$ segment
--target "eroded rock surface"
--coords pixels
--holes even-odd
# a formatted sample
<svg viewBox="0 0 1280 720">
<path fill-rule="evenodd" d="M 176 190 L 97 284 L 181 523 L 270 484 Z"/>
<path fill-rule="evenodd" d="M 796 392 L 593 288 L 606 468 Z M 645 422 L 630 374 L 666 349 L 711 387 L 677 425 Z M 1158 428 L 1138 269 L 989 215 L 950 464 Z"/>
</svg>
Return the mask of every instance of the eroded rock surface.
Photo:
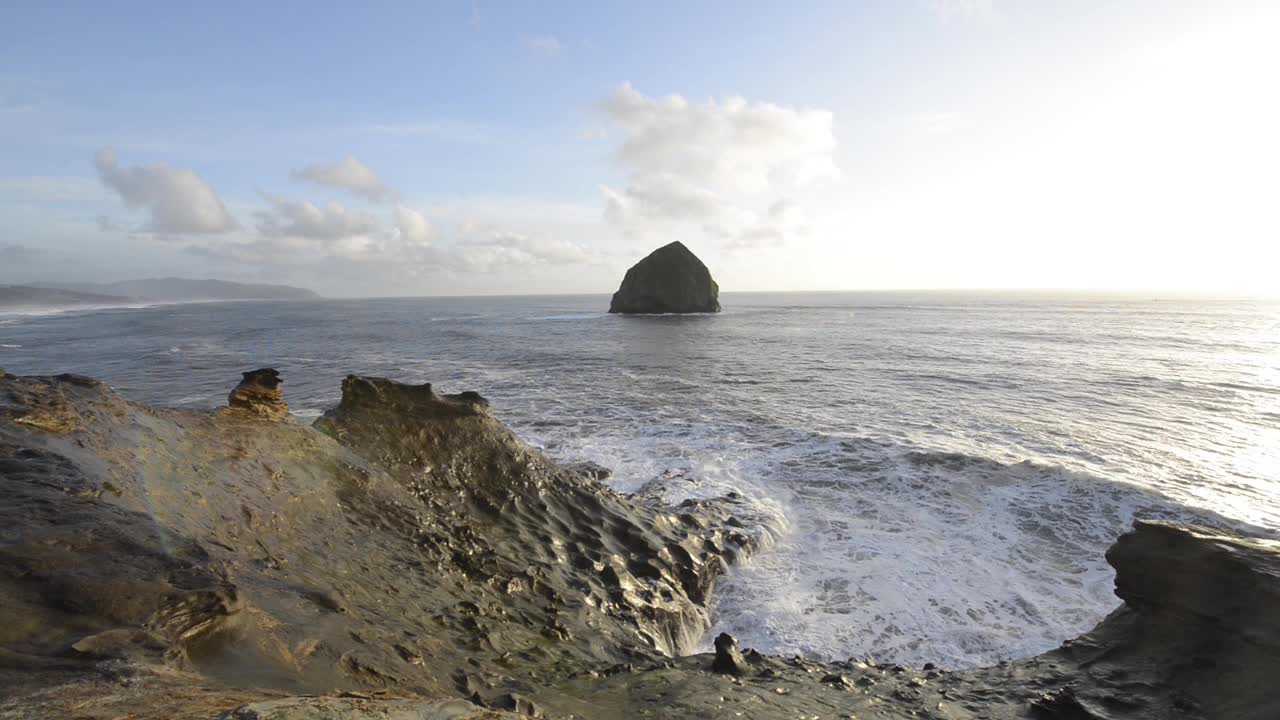
<svg viewBox="0 0 1280 720">
<path fill-rule="evenodd" d="M 268 419 L 282 419 L 288 416 L 288 404 L 283 400 L 282 382 L 279 372 L 271 368 L 265 368 L 243 373 L 242 381 L 229 393 L 228 408 L 258 415 Z"/>
<path fill-rule="evenodd" d="M 657 249 L 628 270 L 619 289 L 613 296 L 609 312 L 632 314 L 692 313 L 706 313 L 719 312 L 718 287 L 704 263 L 685 246 L 677 241 Z"/>
<path fill-rule="evenodd" d="M 550 718 L 1191 718 L 1260 720 L 1280 717 L 1280 693 L 1269 679 L 1280 666 L 1280 550 L 1275 543 L 1173 524 L 1140 523 L 1109 552 L 1123 606 L 1087 634 L 1039 657 L 961 672 L 879 665 L 867 658 L 831 663 L 763 656 L 721 635 L 714 654 L 684 656 L 700 643 L 716 578 L 767 538 L 735 497 L 663 506 L 658 491 L 625 497 L 597 483 L 598 469 L 561 467 L 511 434 L 478 393 L 437 394 L 432 387 L 351 375 L 343 384 L 342 402 L 310 428 L 252 408 L 277 406 L 278 374 L 263 369 L 246 375 L 240 406 L 212 413 L 162 409 L 133 404 L 89 378 L 0 376 L 0 617 L 0 718 L 448 718 L 540 716 Z"/>
</svg>

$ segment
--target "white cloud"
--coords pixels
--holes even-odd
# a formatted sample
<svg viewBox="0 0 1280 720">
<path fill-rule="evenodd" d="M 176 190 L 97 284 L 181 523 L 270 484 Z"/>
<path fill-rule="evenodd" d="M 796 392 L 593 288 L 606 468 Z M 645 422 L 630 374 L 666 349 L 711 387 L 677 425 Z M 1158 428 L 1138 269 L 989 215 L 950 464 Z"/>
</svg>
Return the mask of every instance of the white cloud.
<svg viewBox="0 0 1280 720">
<path fill-rule="evenodd" d="M 546 56 L 551 56 L 559 54 L 563 48 L 562 44 L 555 36 L 549 35 L 522 35 L 520 38 L 521 42 L 526 49 L 532 52 Z"/>
<path fill-rule="evenodd" d="M 422 212 L 406 206 L 395 206 L 389 225 L 382 225 L 373 217 L 333 203 L 323 206 L 310 202 L 263 195 L 270 207 L 255 212 L 257 234 L 216 242 L 196 242 L 185 248 L 188 253 L 225 262 L 295 271 L 308 268 L 317 275 L 339 271 L 357 274 L 362 267 L 368 276 L 382 277 L 393 283 L 442 274 L 492 274 L 542 266 L 561 266 L 594 262 L 598 257 L 581 245 L 566 240 L 539 238 L 499 229 L 484 223 L 464 223 L 448 242 L 436 243 L 439 234 Z"/>
<path fill-rule="evenodd" d="M 779 246 L 785 243 L 788 238 L 809 233 L 808 221 L 802 209 L 792 201 L 784 199 L 773 203 L 770 207 L 736 232 L 726 231 L 722 233 L 728 248 L 745 250 Z"/>
<path fill-rule="evenodd" d="M 542 240 L 507 232 L 495 232 L 487 236 L 459 241 L 431 256 L 431 260 L 444 268 L 466 272 L 492 273 L 502 269 L 534 265 L 572 265 L 589 263 L 596 258 L 592 253 L 576 243 L 560 240 Z"/>
<path fill-rule="evenodd" d="M 434 234 L 434 229 L 423 214 L 411 208 L 403 206 L 397 206 L 395 210 L 395 221 L 400 240 L 413 243 L 424 244 L 430 241 Z"/>
<path fill-rule="evenodd" d="M 603 106 L 609 117 L 626 132 L 626 139 L 618 151 L 618 159 L 627 170 L 641 174 L 664 173 L 681 176 L 714 189 L 766 190 L 774 179 L 806 182 L 820 177 L 838 175 L 832 156 L 836 145 L 832 129 L 833 115 L 829 111 L 787 108 L 770 103 L 750 103 L 739 96 L 693 104 L 678 94 L 656 99 L 645 96 L 626 83 L 616 88 Z"/>
<path fill-rule="evenodd" d="M 381 179 L 368 165 L 351 156 L 334 163 L 311 165 L 300 170 L 293 171 L 292 176 L 297 179 L 346 190 L 374 201 L 378 201 L 389 198 L 392 194 Z"/>
<path fill-rule="evenodd" d="M 617 192 L 606 187 L 604 191 L 606 198 L 606 218 L 614 222 L 629 222 L 635 220 L 682 220 L 705 221 L 713 219 L 723 212 L 725 203 L 715 192 L 690 182 L 686 177 L 664 173 L 651 176 L 641 176 L 623 192 Z"/>
<path fill-rule="evenodd" d="M 748 101 L 740 97 L 694 103 L 681 96 L 647 97 L 626 83 L 616 88 L 603 105 L 607 117 L 624 132 L 615 158 L 628 175 L 628 186 L 621 191 L 605 187 L 605 218 L 630 232 L 644 232 L 657 223 L 698 223 L 725 237 L 739 237 L 780 193 L 840 175 L 834 160 L 833 114 L 826 110 L 789 108 L 770 103 Z"/>
<path fill-rule="evenodd" d="M 151 219 L 139 230 L 159 234 L 210 234 L 224 233 L 237 229 L 237 224 L 214 191 L 192 171 L 161 164 L 124 168 L 119 167 L 115 152 L 104 148 L 95 155 L 95 165 L 102 183 L 120 196 L 129 208 L 146 208 Z"/>
<path fill-rule="evenodd" d="M 271 208 L 255 213 L 258 220 L 257 227 L 262 235 L 268 237 L 284 237 L 326 241 L 334 241 L 373 233 L 379 230 L 376 220 L 366 214 L 351 211 L 335 202 L 323 207 L 307 201 L 296 201 L 269 194 L 264 195 Z"/>
</svg>

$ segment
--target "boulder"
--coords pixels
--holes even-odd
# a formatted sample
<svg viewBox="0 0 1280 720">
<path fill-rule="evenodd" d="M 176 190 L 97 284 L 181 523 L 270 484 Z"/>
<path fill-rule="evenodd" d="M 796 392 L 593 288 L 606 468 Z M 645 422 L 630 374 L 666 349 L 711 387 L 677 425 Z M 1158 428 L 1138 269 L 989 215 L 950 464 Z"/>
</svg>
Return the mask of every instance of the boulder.
<svg viewBox="0 0 1280 720">
<path fill-rule="evenodd" d="M 657 249 L 628 270 L 619 289 L 613 296 L 609 312 L 631 314 L 695 313 L 719 312 L 718 287 L 704 263 L 685 246 L 677 241 Z"/>
<path fill-rule="evenodd" d="M 742 655 L 738 648 L 738 644 L 735 638 L 726 633 L 721 633 L 714 641 L 715 654 L 712 664 L 712 670 L 717 673 L 742 676 L 747 673 L 748 668 Z"/>
</svg>

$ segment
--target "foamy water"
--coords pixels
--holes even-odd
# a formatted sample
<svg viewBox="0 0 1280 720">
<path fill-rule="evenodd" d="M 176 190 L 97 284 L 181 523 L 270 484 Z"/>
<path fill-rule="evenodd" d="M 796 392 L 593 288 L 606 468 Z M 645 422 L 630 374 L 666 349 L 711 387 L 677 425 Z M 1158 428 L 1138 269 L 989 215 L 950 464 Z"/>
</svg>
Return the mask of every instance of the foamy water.
<svg viewBox="0 0 1280 720">
<path fill-rule="evenodd" d="M 605 315 L 606 297 L 403 300 L 211 304 L 27 317 L 0 327 L 0 365 L 17 372 L 80 372 L 103 378 L 134 399 L 175 406 L 208 407 L 220 404 L 241 370 L 270 364 L 284 371 L 287 396 L 298 416 L 311 419 L 338 400 L 341 377 L 356 372 L 482 392 L 516 431 L 559 458 L 592 460 L 615 469 L 615 486 L 629 492 L 660 476 L 670 498 L 741 492 L 790 531 L 721 584 L 714 620 L 748 647 L 834 658 L 869 654 L 886 661 L 970 666 L 1040 652 L 1087 629 L 1117 605 L 1103 551 L 1138 517 L 1167 517 L 1268 534 L 1280 525 L 1280 303 L 1088 296 L 869 293 L 792 295 L 725 294 L 719 316 L 630 318 Z"/>
</svg>

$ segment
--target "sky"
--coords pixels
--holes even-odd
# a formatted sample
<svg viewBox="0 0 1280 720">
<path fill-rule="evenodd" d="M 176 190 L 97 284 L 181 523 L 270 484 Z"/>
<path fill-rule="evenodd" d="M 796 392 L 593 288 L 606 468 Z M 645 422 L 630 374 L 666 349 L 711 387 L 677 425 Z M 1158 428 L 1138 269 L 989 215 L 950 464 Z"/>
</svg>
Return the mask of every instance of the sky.
<svg viewBox="0 0 1280 720">
<path fill-rule="evenodd" d="M 723 290 L 820 290 L 917 288 L 1147 288 L 1220 291 L 1273 290 L 1280 264 L 1280 4 L 1270 0 L 886 0 L 879 2 L 664 2 L 69 3 L 9 1 L 0 28 L 0 283 L 180 276 L 301 285 L 331 296 L 510 294 L 613 292 L 627 267 L 661 244 L 680 239 L 706 262 Z"/>
</svg>

